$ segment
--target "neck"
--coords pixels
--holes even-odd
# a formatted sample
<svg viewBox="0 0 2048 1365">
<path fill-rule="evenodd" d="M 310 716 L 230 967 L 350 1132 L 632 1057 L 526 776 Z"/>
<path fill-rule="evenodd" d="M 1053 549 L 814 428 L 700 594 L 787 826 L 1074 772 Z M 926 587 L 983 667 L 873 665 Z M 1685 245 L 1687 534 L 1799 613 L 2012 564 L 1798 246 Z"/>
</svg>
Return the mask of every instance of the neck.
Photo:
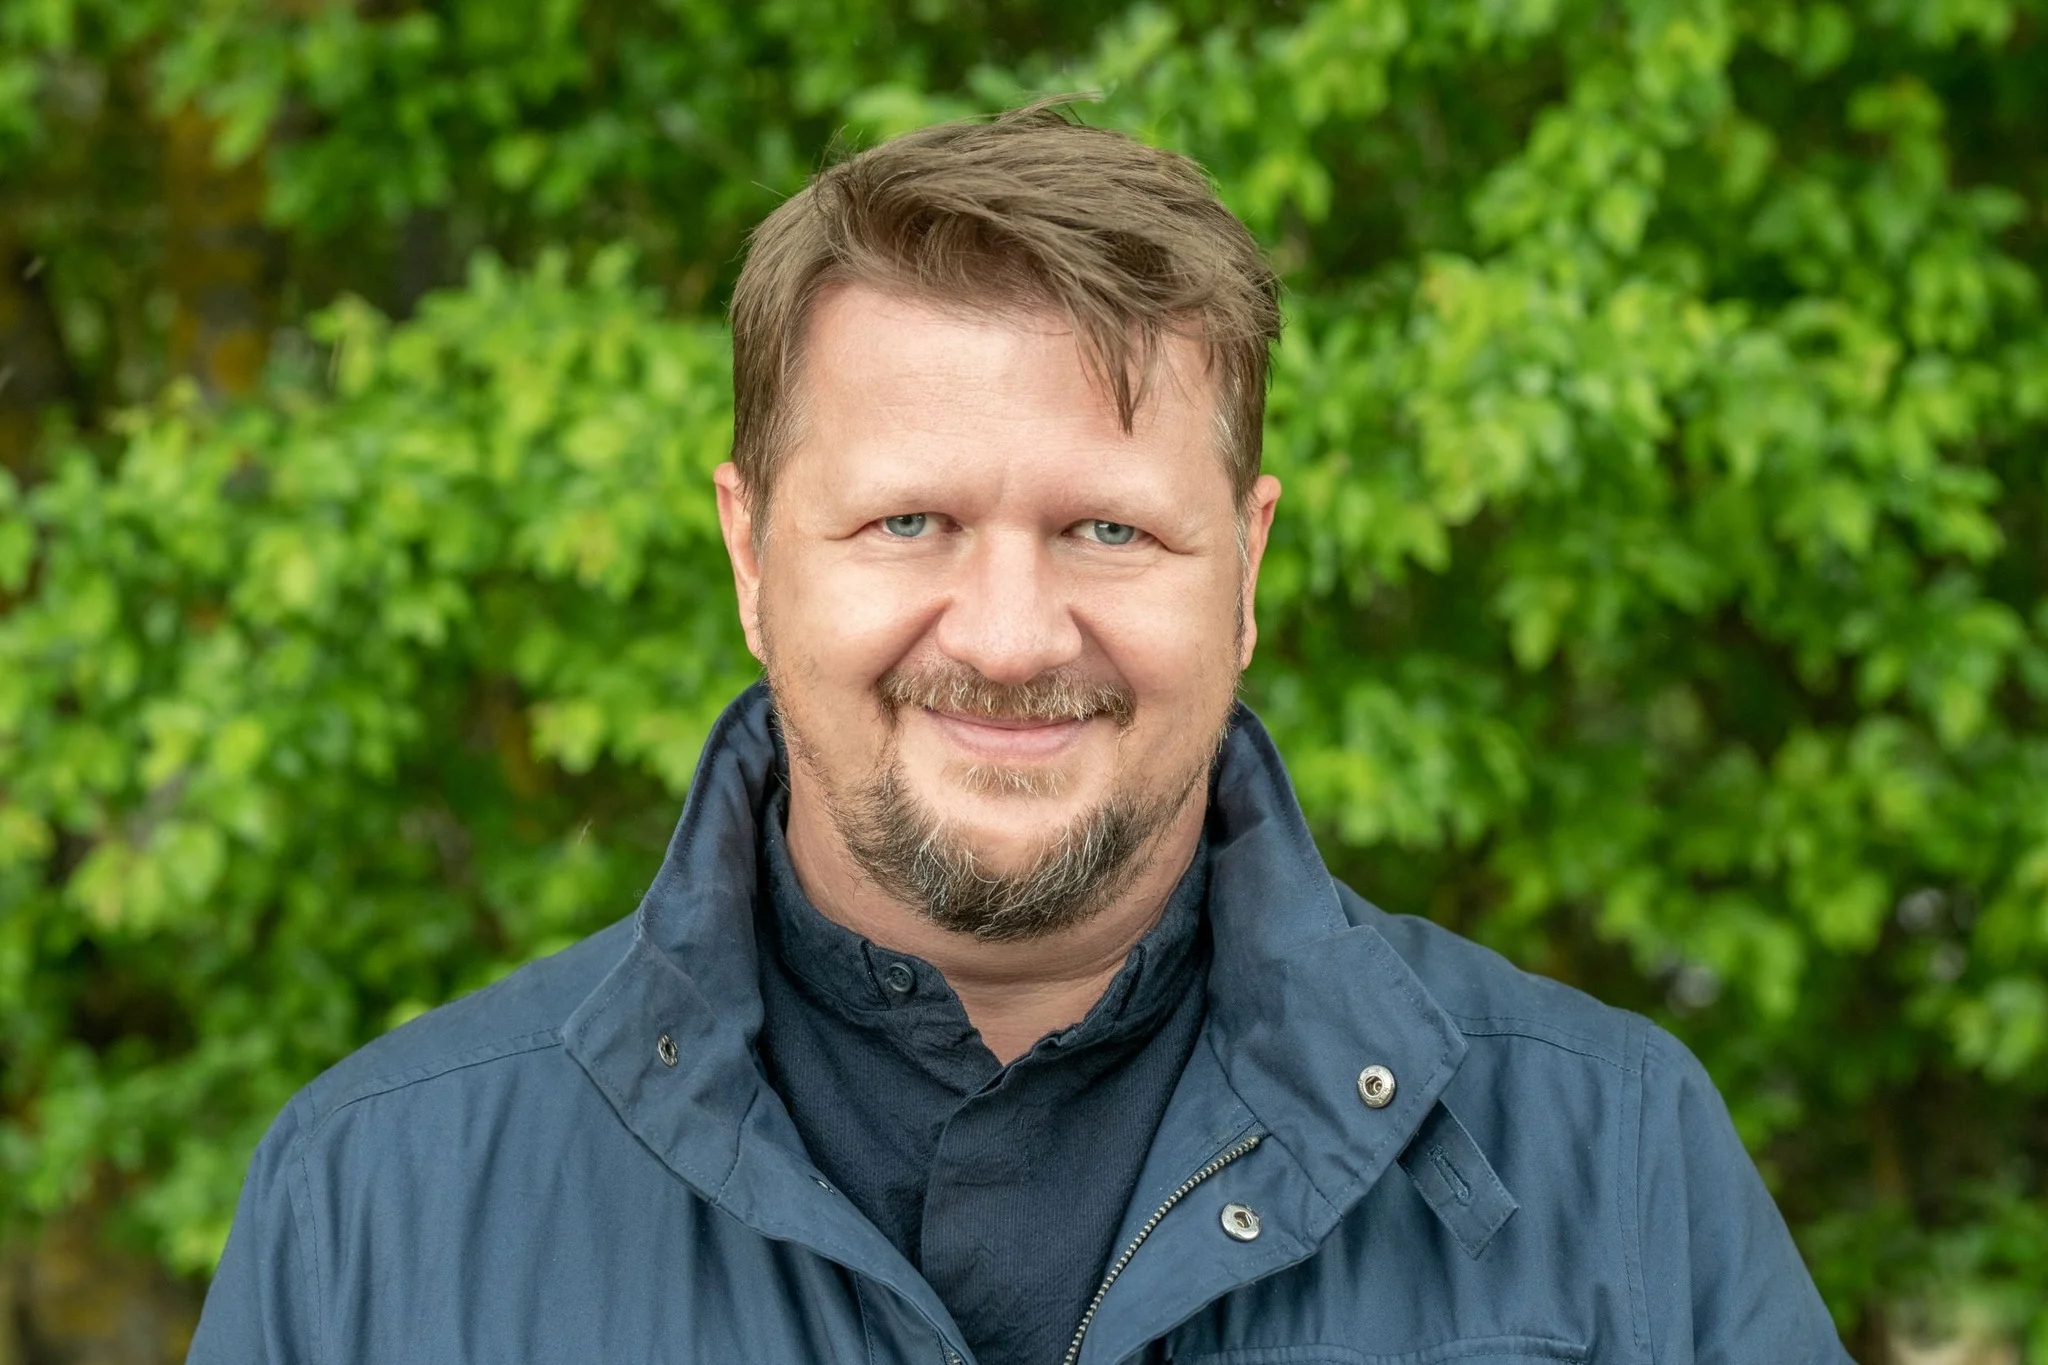
<svg viewBox="0 0 2048 1365">
<path fill-rule="evenodd" d="M 940 971 L 961 1001 L 970 1022 L 1000 1063 L 1009 1063 L 1047 1035 L 1080 1021 L 1100 998 L 1123 965 L 1132 947 L 1156 924 L 1198 845 L 1206 807 L 1207 784 L 1198 784 L 1180 810 L 1142 853 L 1142 869 L 1122 894 L 1087 920 L 1060 933 L 1024 942 L 991 943 L 937 927 L 915 909 L 883 893 L 860 872 L 807 782 L 793 781 L 786 834 L 792 864 L 806 896 L 827 917 L 883 947 L 922 958 Z"/>
</svg>

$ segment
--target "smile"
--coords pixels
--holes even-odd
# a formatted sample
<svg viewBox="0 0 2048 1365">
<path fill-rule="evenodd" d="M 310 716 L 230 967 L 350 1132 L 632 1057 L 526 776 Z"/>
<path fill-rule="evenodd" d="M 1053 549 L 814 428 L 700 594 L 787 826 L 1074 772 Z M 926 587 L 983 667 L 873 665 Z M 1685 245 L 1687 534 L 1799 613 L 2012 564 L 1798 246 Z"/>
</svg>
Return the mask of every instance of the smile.
<svg viewBox="0 0 2048 1365">
<path fill-rule="evenodd" d="M 1062 755 L 1079 741 L 1090 720 L 1037 720 L 965 716 L 928 709 L 923 712 L 951 744 L 965 751 L 977 761 L 1000 763 L 1051 759 Z"/>
</svg>

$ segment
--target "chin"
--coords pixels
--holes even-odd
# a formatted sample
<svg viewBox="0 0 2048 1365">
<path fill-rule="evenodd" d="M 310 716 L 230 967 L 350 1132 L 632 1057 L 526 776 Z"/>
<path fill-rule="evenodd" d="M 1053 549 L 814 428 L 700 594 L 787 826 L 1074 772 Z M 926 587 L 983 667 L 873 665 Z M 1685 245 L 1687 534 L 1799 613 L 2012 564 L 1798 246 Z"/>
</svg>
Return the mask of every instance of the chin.
<svg viewBox="0 0 2048 1365">
<path fill-rule="evenodd" d="M 959 848 L 971 854 L 986 873 L 997 876 L 1015 876 L 1026 872 L 1045 858 L 1058 846 L 1072 819 L 1069 815 L 1062 818 L 1033 819 L 1027 826 L 1012 822 L 992 825 L 978 821 L 949 822 L 948 833 Z"/>
</svg>

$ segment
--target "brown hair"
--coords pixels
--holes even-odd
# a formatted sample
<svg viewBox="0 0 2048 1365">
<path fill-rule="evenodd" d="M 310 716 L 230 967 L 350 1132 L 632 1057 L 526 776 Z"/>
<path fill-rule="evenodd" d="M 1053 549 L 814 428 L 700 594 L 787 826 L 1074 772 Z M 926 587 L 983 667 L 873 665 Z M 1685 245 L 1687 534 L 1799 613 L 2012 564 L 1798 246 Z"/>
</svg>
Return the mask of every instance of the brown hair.
<svg viewBox="0 0 2048 1365">
<path fill-rule="evenodd" d="M 735 418 L 733 459 L 760 522 L 778 461 L 797 426 L 796 386 L 811 307 L 822 289 L 837 283 L 860 283 L 921 299 L 980 307 L 1049 309 L 1067 316 L 1091 373 L 1110 395 L 1127 433 L 1145 397 L 1163 337 L 1180 332 L 1202 340 L 1217 387 L 1223 452 L 1236 494 L 1244 498 L 1258 474 L 1270 346 L 1279 333 L 1278 281 L 1247 228 L 1221 203 L 1200 166 L 1183 156 L 1068 119 L 1057 101 L 1046 101 L 989 120 L 946 123 L 902 135 L 824 169 L 758 226 L 732 298 Z"/>
</svg>

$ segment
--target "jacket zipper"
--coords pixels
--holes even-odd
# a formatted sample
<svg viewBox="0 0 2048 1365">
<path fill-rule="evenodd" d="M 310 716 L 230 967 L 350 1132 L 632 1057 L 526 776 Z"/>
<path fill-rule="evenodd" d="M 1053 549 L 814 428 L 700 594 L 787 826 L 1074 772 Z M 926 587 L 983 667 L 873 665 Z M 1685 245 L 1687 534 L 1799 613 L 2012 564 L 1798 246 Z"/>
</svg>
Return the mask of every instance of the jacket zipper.
<svg viewBox="0 0 2048 1365">
<path fill-rule="evenodd" d="M 1062 1365 L 1076 1365 L 1086 1335 L 1107 1292 L 1127 1267 L 1139 1249 L 1166 1215 L 1200 1184 L 1260 1144 L 1263 1135 L 1252 1134 L 1215 1157 L 1175 1189 L 1148 1218 L 1110 1266 L 1094 1293 L 1065 1354 Z"/>
</svg>

